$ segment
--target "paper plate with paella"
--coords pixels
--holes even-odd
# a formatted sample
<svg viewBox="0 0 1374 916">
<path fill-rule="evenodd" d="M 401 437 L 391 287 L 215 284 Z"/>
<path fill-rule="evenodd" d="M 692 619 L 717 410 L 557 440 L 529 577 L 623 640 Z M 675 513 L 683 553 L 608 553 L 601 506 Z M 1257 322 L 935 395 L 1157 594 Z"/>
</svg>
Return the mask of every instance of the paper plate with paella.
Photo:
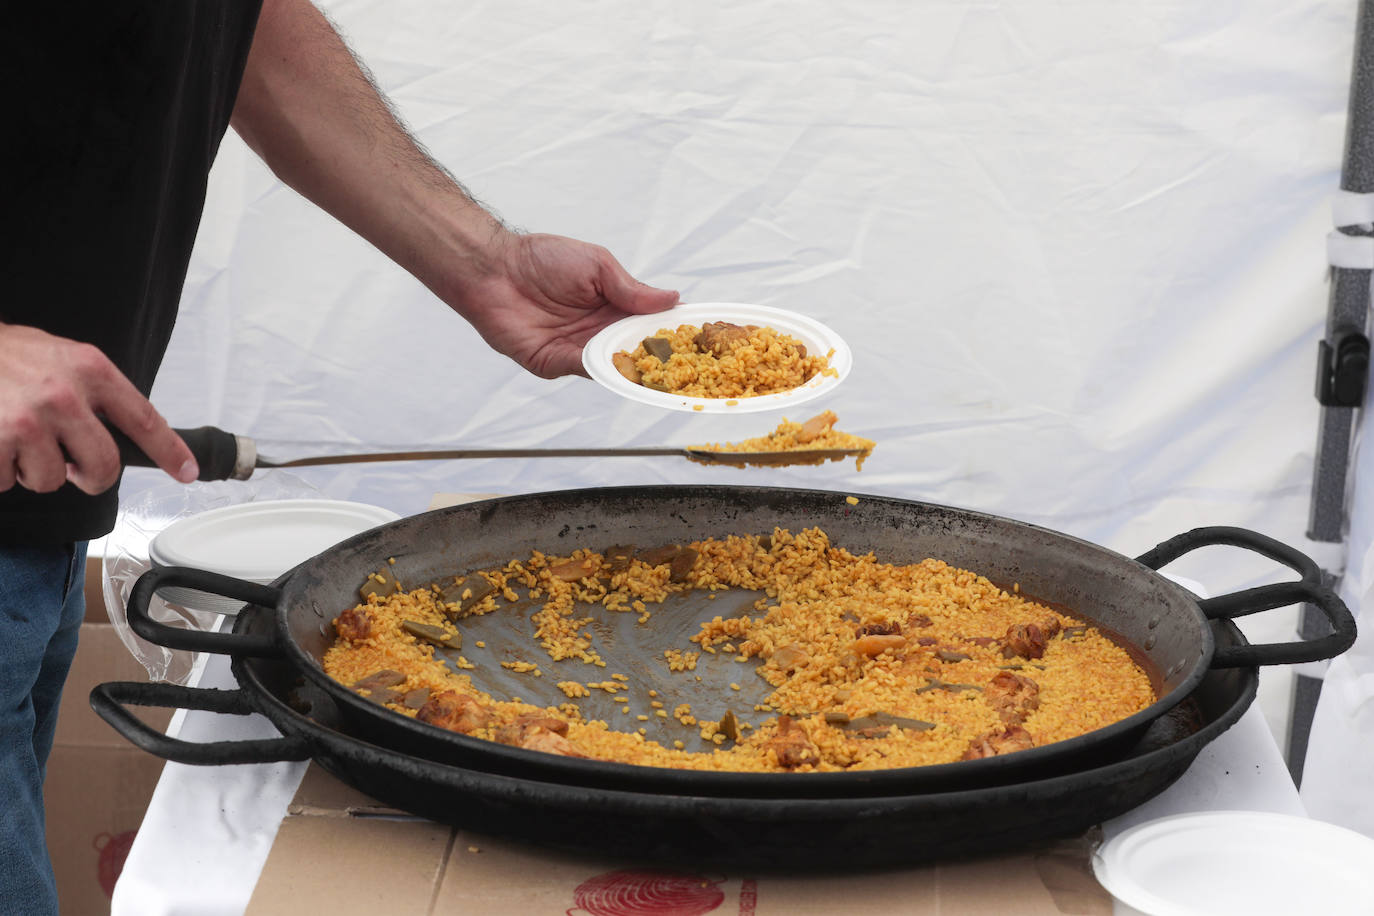
<svg viewBox="0 0 1374 916">
<path fill-rule="evenodd" d="M 618 395 L 646 404 L 671 409 L 710 413 L 751 412 L 789 408 L 833 391 L 847 376 L 853 363 L 850 349 L 834 331 L 806 315 L 766 306 L 738 303 L 697 303 L 680 305 L 670 311 L 629 317 L 604 328 L 583 349 L 583 364 L 591 378 Z"/>
</svg>

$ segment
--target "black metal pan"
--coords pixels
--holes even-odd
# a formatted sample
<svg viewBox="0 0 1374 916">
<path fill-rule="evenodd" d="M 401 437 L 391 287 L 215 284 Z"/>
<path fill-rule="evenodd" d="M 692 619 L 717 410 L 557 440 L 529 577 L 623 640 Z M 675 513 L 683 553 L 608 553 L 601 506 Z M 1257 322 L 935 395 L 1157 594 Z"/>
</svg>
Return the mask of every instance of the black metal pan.
<svg viewBox="0 0 1374 916">
<path fill-rule="evenodd" d="M 1149 800 L 1180 778 L 1201 750 L 1238 720 L 1256 696 L 1258 672 L 1254 666 L 1209 670 L 1188 698 L 1152 722 L 1131 746 L 1110 763 L 1051 777 L 960 791 L 831 798 L 763 798 L 668 794 L 568 785 L 458 767 L 372 744 L 350 734 L 331 697 L 310 682 L 302 683 L 293 666 L 282 660 L 236 658 L 231 665 L 241 689 L 225 691 L 141 683 L 102 684 L 90 698 L 98 713 L 136 745 L 164 759 L 195 764 L 260 763 L 310 758 L 340 779 L 380 801 L 427 818 L 511 840 L 588 855 L 677 867 L 720 866 L 736 871 L 803 872 L 884 868 L 1002 852 L 1076 834 Z M 261 712 L 283 732 L 278 739 L 194 744 L 167 737 L 143 724 L 124 704 L 166 706 L 239 714 Z M 268 613 L 255 608 L 239 619 L 245 634 L 265 635 L 274 625 Z M 1230 620 L 1213 623 L 1221 649 L 1243 648 L 1244 640 Z"/>
<path fill-rule="evenodd" d="M 418 515 L 359 534 L 304 563 L 267 587 L 185 569 L 154 569 L 139 580 L 130 599 L 129 620 L 137 633 L 166 647 L 281 659 L 331 697 L 353 734 L 378 746 L 465 768 L 575 785 L 677 794 L 796 798 L 902 794 L 1007 783 L 1099 764 L 1129 746 L 1150 723 L 1190 695 L 1210 670 L 1326 659 L 1344 650 L 1354 639 L 1354 621 L 1309 558 L 1258 533 L 1229 528 L 1202 529 L 1174 538 L 1135 560 L 1061 533 L 1008 519 L 931 504 L 868 496 L 851 505 L 843 494 L 788 489 L 672 486 L 567 491 L 489 500 Z M 319 662 L 335 635 L 329 621 L 357 601 L 357 589 L 369 574 L 386 566 L 408 587 L 526 557 L 532 549 L 563 556 L 582 546 L 603 550 L 612 543 L 651 546 L 720 536 L 822 527 L 836 545 L 898 564 L 936 557 L 1086 617 L 1117 636 L 1159 676 L 1159 700 L 1143 712 L 1079 738 L 1002 756 L 935 766 L 849 773 L 759 774 L 677 770 L 552 756 L 454 734 L 392 712 L 331 680 Z M 611 614 L 596 627 L 600 654 L 631 679 L 628 696 L 645 697 L 651 687 L 674 703 L 687 697 L 699 719 L 723 713 L 727 705 L 743 715 L 764 694 L 739 664 L 719 659 L 698 668 L 702 683 L 667 673 L 661 653 L 669 645 L 682 646 L 700 621 L 753 601 L 724 593 L 713 602 L 698 594 L 656 609 L 648 626 L 635 626 L 633 615 Z M 491 657 L 472 656 L 476 685 L 494 694 L 553 704 L 567 701 L 554 682 L 589 677 L 581 663 L 541 661 L 522 615 L 503 611 L 464 621 L 467 642 L 487 641 Z M 1201 601 L 1154 570 L 1189 551 L 1220 543 L 1252 550 L 1294 569 L 1301 579 Z M 154 623 L 145 610 L 155 588 L 173 585 L 200 589 L 272 609 L 271 632 L 216 634 L 175 629 Z M 1325 612 L 1335 631 L 1322 639 L 1273 645 L 1216 647 L 1207 623 L 1212 617 L 1234 617 L 1301 601 L 1311 602 Z M 545 668 L 543 678 L 511 673 L 496 662 L 521 655 Z M 612 712 L 584 706 L 584 715 L 614 721 Z"/>
</svg>

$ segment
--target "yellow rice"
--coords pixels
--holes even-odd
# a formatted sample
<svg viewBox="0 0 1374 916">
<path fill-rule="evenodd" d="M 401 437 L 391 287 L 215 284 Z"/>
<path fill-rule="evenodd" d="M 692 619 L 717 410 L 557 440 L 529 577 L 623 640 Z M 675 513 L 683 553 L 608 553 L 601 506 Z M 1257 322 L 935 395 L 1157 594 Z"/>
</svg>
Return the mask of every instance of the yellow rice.
<svg viewBox="0 0 1374 916">
<path fill-rule="evenodd" d="M 666 362 L 647 352 L 642 343 L 629 353 L 644 386 L 682 396 L 721 399 L 737 399 L 783 392 L 799 387 L 819 373 L 832 376 L 838 373 L 828 365 L 831 354 L 809 354 L 797 339 L 768 327 L 750 327 L 747 340 L 735 342 L 723 356 L 701 351 L 694 341 L 702 329 L 698 326 L 681 325 L 674 329 L 661 329 L 654 335 L 671 341 L 672 353 Z"/>
<path fill-rule="evenodd" d="M 856 470 L 861 470 L 864 462 L 876 446 L 875 441 L 835 429 L 836 415 L 828 410 L 801 424 L 784 418 L 774 431 L 768 435 L 732 443 L 710 443 L 691 447 L 699 450 L 734 453 L 788 453 L 787 464 L 823 464 L 827 461 L 841 461 L 848 456 L 806 458 L 806 452 L 814 450 L 859 450 L 856 456 Z M 771 466 L 778 464 L 773 459 L 759 464 Z"/>
<path fill-rule="evenodd" d="M 371 596 L 354 610 L 370 619 L 372 633 L 362 640 L 339 637 L 323 658 L 326 672 L 346 686 L 384 668 L 405 674 L 397 690 L 457 691 L 477 698 L 495 717 L 474 736 L 491 739 L 500 725 L 533 713 L 567 720 L 567 739 L 582 755 L 636 764 L 709 770 L 776 771 L 784 768 L 772 739 L 788 728 L 802 728 L 820 759 L 791 769 L 804 772 L 919 766 L 957 761 L 980 739 L 1005 727 L 984 696 L 993 677 L 1010 670 L 1033 679 L 1039 686 L 1039 704 L 1021 723 L 1036 747 L 1090 732 L 1142 710 L 1156 699 L 1150 679 L 1123 648 L 1084 622 L 935 559 L 899 566 L 833 546 L 822 530 L 775 531 L 769 535 L 733 536 L 692 542 L 696 564 L 680 581 L 671 581 L 669 565 L 651 566 L 637 558 L 616 572 L 603 555 L 583 549 L 566 558 L 539 554 L 479 574 L 498 589 L 465 614 L 497 613 L 520 586 L 543 598 L 530 635 L 557 668 L 560 688 L 573 702 L 542 708 L 476 691 L 467 675 L 453 673 L 431 645 L 401 629 L 401 619 L 438 625 L 455 634 L 464 626 L 457 604 L 444 604 L 434 586 Z M 704 620 L 688 645 L 663 647 L 663 665 L 682 686 L 654 712 L 669 732 L 662 742 L 648 738 L 636 718 L 616 716 L 617 723 L 584 720 L 575 700 L 593 690 L 624 691 L 631 685 L 603 672 L 590 627 L 593 603 L 607 609 L 643 602 L 649 616 L 666 597 L 692 589 L 720 592 L 733 588 L 764 591 L 749 614 Z M 742 661 L 739 681 L 753 671 L 772 688 L 761 710 L 777 714 L 752 726 L 741 722 L 737 741 L 727 739 L 718 721 L 699 721 L 690 711 L 699 680 L 692 668 L 700 652 L 729 652 Z M 1030 621 L 1058 626 L 1061 635 L 1049 640 L 1041 658 L 1007 657 L 997 641 L 1013 625 Z M 925 731 L 893 726 L 881 734 L 858 734 L 834 723 L 879 714 L 934 724 Z M 864 632 L 879 632 L 900 626 L 905 644 L 869 657 L 856 653 Z M 560 581 L 549 568 L 570 560 L 589 561 L 592 574 L 578 581 Z M 705 751 L 688 750 L 681 740 L 698 736 L 710 744 Z M 416 711 L 391 702 L 390 709 L 412 717 Z M 936 645 L 952 660 L 934 657 Z M 798 646 L 806 661 L 795 666 Z"/>
</svg>

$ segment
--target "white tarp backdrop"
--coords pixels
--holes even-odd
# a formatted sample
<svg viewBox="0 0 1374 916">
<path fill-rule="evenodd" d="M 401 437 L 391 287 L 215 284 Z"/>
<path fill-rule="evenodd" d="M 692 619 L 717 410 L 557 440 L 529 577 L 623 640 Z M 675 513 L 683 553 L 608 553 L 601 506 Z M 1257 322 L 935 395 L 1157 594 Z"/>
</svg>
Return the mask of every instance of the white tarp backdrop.
<svg viewBox="0 0 1374 916">
<path fill-rule="evenodd" d="M 439 491 L 508 493 L 620 484 L 713 483 L 831 488 L 957 505 L 1045 525 L 1133 555 L 1196 525 L 1246 525 L 1303 548 L 1318 411 L 1312 377 L 1327 304 L 1325 242 L 1340 167 L 1356 0 L 917 2 L 474 2 L 351 0 L 324 4 L 423 144 L 511 225 L 601 242 L 643 281 L 680 290 L 684 301 L 748 301 L 802 311 L 832 326 L 855 350 L 854 373 L 826 402 L 845 429 L 878 440 L 869 464 L 769 471 L 708 468 L 673 459 L 484 461 L 347 467 L 300 472 L 327 494 L 415 514 Z M 538 380 L 496 354 L 417 282 L 282 185 L 231 135 L 217 164 L 179 324 L 153 399 L 176 426 L 212 424 L 253 437 L 274 456 L 421 446 L 677 445 L 763 435 L 781 417 L 672 414 L 620 401 L 586 379 Z M 1169 567 L 1218 593 L 1284 577 L 1265 560 L 1215 547 Z M 1282 742 L 1290 678 L 1278 668 L 1261 675 L 1264 707 Z M 1297 612 L 1279 610 L 1243 622 L 1252 640 L 1291 639 Z M 158 479 L 134 470 L 124 484 L 130 494 Z"/>
</svg>

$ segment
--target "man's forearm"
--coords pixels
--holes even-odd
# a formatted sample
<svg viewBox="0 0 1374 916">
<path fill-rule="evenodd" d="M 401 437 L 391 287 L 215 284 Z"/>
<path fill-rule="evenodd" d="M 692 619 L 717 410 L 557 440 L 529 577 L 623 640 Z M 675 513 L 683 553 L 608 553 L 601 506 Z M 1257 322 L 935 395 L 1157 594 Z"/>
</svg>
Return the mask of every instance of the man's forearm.
<svg viewBox="0 0 1374 916">
<path fill-rule="evenodd" d="M 281 179 L 378 247 L 471 323 L 489 345 L 543 378 L 586 372 L 581 360 L 583 345 L 602 328 L 627 315 L 665 310 L 677 301 L 677 293 L 640 284 L 605 248 L 561 236 L 512 233 L 476 202 L 408 134 L 327 19 L 306 0 L 265 0 L 233 118 L 233 126 Z"/>
<path fill-rule="evenodd" d="M 232 119 L 232 126 L 279 178 L 365 238 L 449 302 L 464 299 L 462 291 L 444 288 L 455 275 L 479 278 L 489 270 L 489 249 L 500 244 L 507 231 L 413 140 L 325 16 L 306 0 L 265 0 Z M 466 271 L 452 271 L 454 257 L 467 259 Z"/>
</svg>

